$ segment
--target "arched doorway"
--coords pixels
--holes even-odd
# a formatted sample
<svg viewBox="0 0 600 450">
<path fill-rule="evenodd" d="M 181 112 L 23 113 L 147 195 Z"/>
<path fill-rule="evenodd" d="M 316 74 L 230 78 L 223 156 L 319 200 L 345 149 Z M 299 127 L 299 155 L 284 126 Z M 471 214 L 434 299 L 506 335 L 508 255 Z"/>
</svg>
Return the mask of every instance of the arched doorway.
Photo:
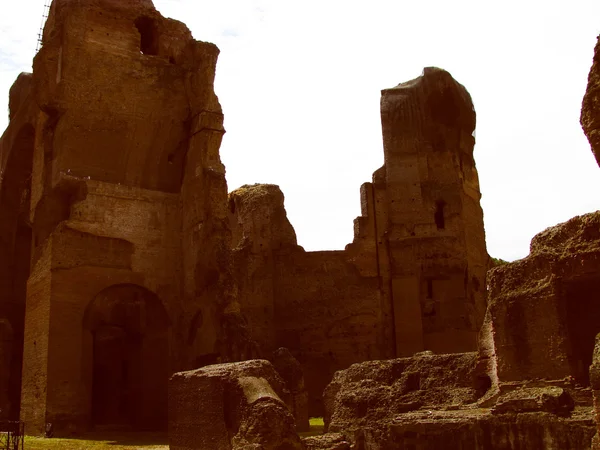
<svg viewBox="0 0 600 450">
<path fill-rule="evenodd" d="M 88 307 L 84 319 L 84 324 L 90 344 L 86 347 L 92 354 L 90 359 L 91 389 L 91 409 L 90 414 L 92 425 L 97 428 L 160 430 L 166 428 L 167 414 L 167 384 L 170 373 L 169 368 L 168 315 L 159 298 L 148 290 L 137 285 L 126 284 L 111 286 L 98 294 Z"/>
</svg>

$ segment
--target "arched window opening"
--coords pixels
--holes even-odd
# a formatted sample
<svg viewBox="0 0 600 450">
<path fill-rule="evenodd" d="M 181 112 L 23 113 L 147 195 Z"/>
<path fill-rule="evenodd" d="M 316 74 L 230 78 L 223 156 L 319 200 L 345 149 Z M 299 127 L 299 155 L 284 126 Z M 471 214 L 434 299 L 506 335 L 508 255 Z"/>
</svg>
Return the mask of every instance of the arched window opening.
<svg viewBox="0 0 600 450">
<path fill-rule="evenodd" d="M 156 26 L 154 20 L 148 17 L 140 17 L 135 21 L 135 25 L 140 34 L 140 52 L 146 55 L 158 55 L 158 31 Z"/>
</svg>

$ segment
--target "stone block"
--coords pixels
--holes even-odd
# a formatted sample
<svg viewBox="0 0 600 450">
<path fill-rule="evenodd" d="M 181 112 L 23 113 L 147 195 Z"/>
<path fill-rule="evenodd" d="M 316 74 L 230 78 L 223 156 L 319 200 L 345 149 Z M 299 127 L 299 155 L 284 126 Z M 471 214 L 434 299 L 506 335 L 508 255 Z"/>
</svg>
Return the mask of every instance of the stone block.
<svg viewBox="0 0 600 450">
<path fill-rule="evenodd" d="M 269 362 L 264 360 L 251 360 L 242 362 L 209 366 L 193 371 L 177 373 L 170 379 L 169 406 L 169 437 L 171 450 L 215 450 L 252 449 L 273 450 L 280 449 L 299 450 L 303 448 L 295 429 L 294 419 L 284 399 L 289 400 L 289 392 L 285 389 L 283 381 Z"/>
</svg>

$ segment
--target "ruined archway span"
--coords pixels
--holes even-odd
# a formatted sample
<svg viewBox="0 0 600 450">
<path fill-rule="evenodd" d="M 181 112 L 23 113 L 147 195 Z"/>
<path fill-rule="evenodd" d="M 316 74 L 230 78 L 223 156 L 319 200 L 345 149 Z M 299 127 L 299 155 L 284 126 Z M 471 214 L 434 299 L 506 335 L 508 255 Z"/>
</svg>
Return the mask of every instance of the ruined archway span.
<svg viewBox="0 0 600 450">
<path fill-rule="evenodd" d="M 83 319 L 83 328 L 90 331 L 104 322 L 111 319 L 105 315 L 111 308 L 115 306 L 119 299 L 130 302 L 142 299 L 146 303 L 153 308 L 161 320 L 152 324 L 156 330 L 163 331 L 171 327 L 171 323 L 167 311 L 161 299 L 152 291 L 147 288 L 137 284 L 131 283 L 122 283 L 112 285 L 101 290 L 95 295 L 86 308 Z M 123 317 L 117 317 L 116 321 L 122 321 Z"/>
</svg>

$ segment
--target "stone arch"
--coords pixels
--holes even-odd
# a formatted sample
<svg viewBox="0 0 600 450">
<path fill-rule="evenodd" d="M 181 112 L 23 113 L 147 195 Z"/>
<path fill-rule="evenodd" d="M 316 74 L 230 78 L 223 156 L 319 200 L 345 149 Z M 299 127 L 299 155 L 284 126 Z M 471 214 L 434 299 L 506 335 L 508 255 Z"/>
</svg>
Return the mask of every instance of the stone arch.
<svg viewBox="0 0 600 450">
<path fill-rule="evenodd" d="M 12 324 L 11 355 L 10 361 L 3 361 L 10 365 L 8 377 L 8 398 L 10 406 L 9 417 L 16 420 L 19 416 L 25 306 L 27 280 L 30 274 L 32 237 L 30 220 L 31 198 L 31 181 L 35 140 L 35 130 L 32 124 L 26 123 L 15 133 L 8 149 L 8 153 L 0 177 L 0 300 L 0 317 L 5 317 Z"/>
<path fill-rule="evenodd" d="M 152 292 L 140 286 L 132 284 L 120 284 L 111 286 L 98 293 L 88 306 L 83 318 L 84 338 L 84 363 L 90 402 L 89 414 L 92 427 L 100 428 L 122 428 L 155 430 L 165 428 L 167 419 L 167 385 L 170 374 L 169 363 L 169 320 L 167 312 L 159 298 Z"/>
</svg>

